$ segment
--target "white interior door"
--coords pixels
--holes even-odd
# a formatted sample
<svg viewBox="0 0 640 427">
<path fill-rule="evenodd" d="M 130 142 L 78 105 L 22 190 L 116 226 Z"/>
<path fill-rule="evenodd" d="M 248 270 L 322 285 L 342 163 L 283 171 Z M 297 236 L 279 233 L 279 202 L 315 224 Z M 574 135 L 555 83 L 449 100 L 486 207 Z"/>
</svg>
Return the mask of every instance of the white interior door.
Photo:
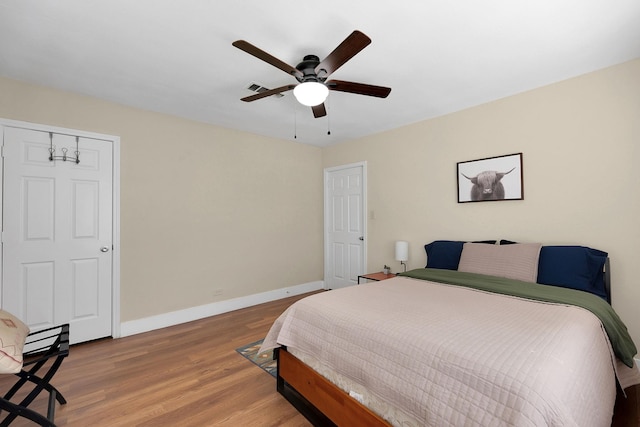
<svg viewBox="0 0 640 427">
<path fill-rule="evenodd" d="M 325 288 L 334 289 L 357 284 L 357 277 L 366 272 L 366 224 L 365 220 L 366 204 L 366 163 L 357 164 L 325 169 Z"/>
<path fill-rule="evenodd" d="M 12 127 L 4 127 L 3 166 L 2 307 L 22 319 L 33 331 L 63 323 L 70 323 L 70 342 L 75 343 L 112 335 L 112 284 L 113 160 L 112 141 L 81 137 L 77 139 L 81 162 L 54 160 L 48 160 L 51 141 L 56 148 L 55 155 L 62 155 L 62 148 L 68 148 L 67 155 L 75 155 L 76 136 Z"/>
</svg>

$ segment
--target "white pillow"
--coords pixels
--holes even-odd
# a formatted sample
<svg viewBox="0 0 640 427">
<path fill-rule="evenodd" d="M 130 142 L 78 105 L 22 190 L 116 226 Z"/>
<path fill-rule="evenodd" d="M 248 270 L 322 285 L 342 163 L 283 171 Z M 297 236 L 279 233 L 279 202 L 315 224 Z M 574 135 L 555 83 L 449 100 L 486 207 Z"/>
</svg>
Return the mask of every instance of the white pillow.
<svg viewBox="0 0 640 427">
<path fill-rule="evenodd" d="M 538 263 L 541 247 L 541 243 L 525 243 L 505 245 L 491 245 L 475 243 L 465 243 L 463 249 L 458 267 L 458 271 L 469 272 L 508 278 L 535 283 L 537 278 L 538 270 Z"/>
</svg>

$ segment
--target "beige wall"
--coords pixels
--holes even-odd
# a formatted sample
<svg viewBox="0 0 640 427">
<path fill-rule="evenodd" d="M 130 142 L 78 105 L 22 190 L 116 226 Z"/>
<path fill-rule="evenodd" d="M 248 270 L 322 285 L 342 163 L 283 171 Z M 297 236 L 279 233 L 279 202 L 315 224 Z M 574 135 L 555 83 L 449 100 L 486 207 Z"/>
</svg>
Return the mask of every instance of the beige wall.
<svg viewBox="0 0 640 427">
<path fill-rule="evenodd" d="M 636 343 L 640 345 L 640 267 L 637 248 L 640 240 L 640 59 L 624 64 L 435 119 L 425 121 L 323 150 L 323 166 L 327 167 L 359 161 L 368 161 L 368 267 L 373 272 L 387 263 L 397 272 L 401 266 L 394 260 L 393 241 L 402 239 L 410 242 L 410 268 L 422 267 L 427 263 L 423 245 L 435 239 L 505 239 L 552 244 L 584 244 L 610 252 L 612 268 L 613 305 L 626 323 Z M 514 153 L 523 152 L 524 201 L 457 204 L 456 162 Z"/>
<path fill-rule="evenodd" d="M 121 143 L 121 321 L 128 321 L 223 300 L 321 280 L 323 275 L 321 149 L 294 142 L 271 139 L 126 107 L 99 100 L 0 78 L 0 117 L 120 136 Z M 222 296 L 213 296 L 216 289 L 222 290 Z"/>
<path fill-rule="evenodd" d="M 410 268 L 423 266 L 427 260 L 421 245 L 435 239 L 508 239 L 559 244 L 585 244 L 610 252 L 614 291 L 613 304 L 629 328 L 636 343 L 640 344 L 640 283 L 640 264 L 636 260 L 635 244 L 640 240 L 640 196 L 640 176 L 634 168 L 640 161 L 640 59 L 628 63 L 436 119 L 428 120 L 381 134 L 323 149 L 224 129 L 0 78 L 0 117 L 121 136 L 122 250 L 122 322 L 208 303 L 322 279 L 322 168 L 366 160 L 368 164 L 368 214 L 376 217 L 368 220 L 368 265 L 371 272 L 387 263 L 397 272 L 399 265 L 393 258 L 393 241 L 403 239 L 410 241 Z M 495 203 L 456 204 L 456 162 L 522 151 L 524 158 L 525 200 Z M 221 297 L 212 296 L 215 289 L 224 289 Z"/>
</svg>

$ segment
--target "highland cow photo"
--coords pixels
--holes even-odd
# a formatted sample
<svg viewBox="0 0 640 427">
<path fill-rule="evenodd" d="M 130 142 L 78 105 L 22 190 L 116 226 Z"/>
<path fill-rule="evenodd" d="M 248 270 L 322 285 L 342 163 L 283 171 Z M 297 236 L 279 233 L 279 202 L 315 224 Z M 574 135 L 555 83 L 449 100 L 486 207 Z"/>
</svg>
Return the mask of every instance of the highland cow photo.
<svg viewBox="0 0 640 427">
<path fill-rule="evenodd" d="M 523 200 L 523 192 L 522 152 L 508 155 L 461 162 L 457 162 L 458 203 L 471 202 L 513 200 Z"/>
</svg>

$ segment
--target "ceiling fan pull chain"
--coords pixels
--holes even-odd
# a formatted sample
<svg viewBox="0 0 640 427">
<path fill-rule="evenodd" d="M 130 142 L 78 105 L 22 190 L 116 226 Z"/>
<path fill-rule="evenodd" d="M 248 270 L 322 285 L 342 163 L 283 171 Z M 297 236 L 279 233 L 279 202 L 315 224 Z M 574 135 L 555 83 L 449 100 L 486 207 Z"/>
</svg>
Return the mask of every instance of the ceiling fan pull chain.
<svg viewBox="0 0 640 427">
<path fill-rule="evenodd" d="M 294 139 L 297 139 L 297 113 L 296 104 L 294 101 L 293 105 L 294 113 Z"/>
<path fill-rule="evenodd" d="M 331 115 L 329 113 L 331 112 L 330 101 L 331 103 L 330 98 L 331 98 L 330 95 L 327 99 L 328 103 L 327 101 L 328 108 L 329 106 L 327 113 L 327 121 L 328 127 L 327 135 L 331 135 L 330 126 L 330 120 Z"/>
</svg>

